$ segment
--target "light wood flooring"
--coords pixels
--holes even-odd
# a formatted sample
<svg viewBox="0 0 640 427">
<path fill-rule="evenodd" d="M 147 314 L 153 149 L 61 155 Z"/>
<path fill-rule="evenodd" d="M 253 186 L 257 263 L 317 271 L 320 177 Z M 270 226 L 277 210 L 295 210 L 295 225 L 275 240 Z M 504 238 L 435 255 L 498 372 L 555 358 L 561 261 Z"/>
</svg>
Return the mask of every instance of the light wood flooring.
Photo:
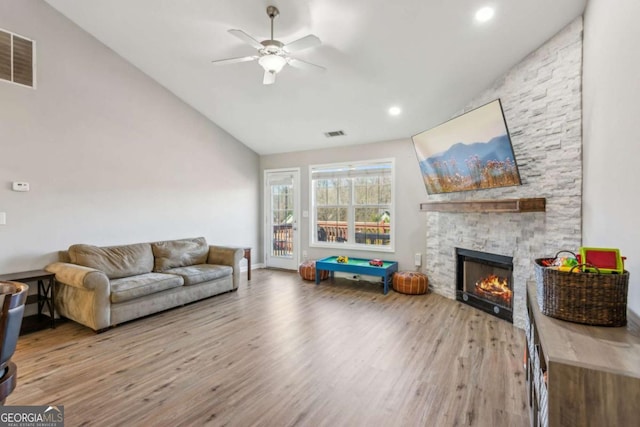
<svg viewBox="0 0 640 427">
<path fill-rule="evenodd" d="M 407 296 L 390 291 L 385 297 L 378 284 L 340 279 L 318 285 L 300 279 L 296 272 L 256 270 L 248 283 L 245 274 L 239 290 L 120 325 L 100 335 L 70 320 L 52 329 L 21 336 L 13 360 L 18 365 L 18 385 L 5 404 L 9 405 L 64 405 L 66 426 L 133 426 L 524 426 L 529 424 L 523 365 L 524 333 L 507 322 L 438 295 Z"/>
</svg>

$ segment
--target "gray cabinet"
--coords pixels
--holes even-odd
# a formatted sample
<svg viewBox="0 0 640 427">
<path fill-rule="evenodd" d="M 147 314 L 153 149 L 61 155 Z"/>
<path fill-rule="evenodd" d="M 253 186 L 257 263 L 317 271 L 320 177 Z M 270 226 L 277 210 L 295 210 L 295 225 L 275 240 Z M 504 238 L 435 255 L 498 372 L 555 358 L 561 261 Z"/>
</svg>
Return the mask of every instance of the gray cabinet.
<svg viewBox="0 0 640 427">
<path fill-rule="evenodd" d="M 626 426 L 637 425 L 640 421 L 640 325 L 634 322 L 635 317 L 631 315 L 627 326 L 615 328 L 582 325 L 556 319 L 543 315 L 538 308 L 535 289 L 536 284 L 532 282 L 527 285 L 527 315 L 525 328 L 527 345 L 526 372 L 532 426 L 568 426 Z"/>
</svg>

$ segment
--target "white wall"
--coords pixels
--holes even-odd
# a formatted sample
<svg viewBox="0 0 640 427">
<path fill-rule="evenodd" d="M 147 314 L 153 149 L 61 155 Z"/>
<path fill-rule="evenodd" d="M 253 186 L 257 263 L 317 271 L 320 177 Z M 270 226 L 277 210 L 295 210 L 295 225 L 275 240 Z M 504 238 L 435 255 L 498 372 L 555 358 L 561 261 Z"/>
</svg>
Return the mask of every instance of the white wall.
<svg viewBox="0 0 640 427">
<path fill-rule="evenodd" d="M 309 165 L 386 158 L 395 158 L 395 191 L 395 228 L 395 253 L 345 250 L 340 251 L 340 255 L 368 258 L 380 258 L 398 261 L 400 270 L 414 270 L 414 253 L 419 252 L 424 254 L 426 229 L 425 220 L 425 213 L 419 211 L 419 203 L 427 201 L 427 193 L 422 181 L 414 149 L 410 139 L 383 142 L 345 147 L 278 154 L 261 157 L 260 166 L 261 170 L 294 167 L 301 167 L 301 210 L 310 210 L 309 181 Z M 309 259 L 316 259 L 336 254 L 336 249 L 330 249 L 309 247 L 309 218 L 301 218 L 301 250 L 307 250 Z M 423 255 L 423 265 L 425 260 Z"/>
<path fill-rule="evenodd" d="M 640 179 L 640 119 L 640 56 L 638 52 L 640 33 L 637 18 L 640 14 L 640 3 L 636 0 L 590 0 L 585 13 L 584 30 L 583 108 L 584 179 L 583 218 L 583 244 L 587 246 L 620 248 L 623 255 L 627 257 L 626 269 L 630 271 L 630 282 L 628 305 L 635 313 L 640 313 L 640 201 L 638 190 Z"/>
<path fill-rule="evenodd" d="M 33 90 L 0 81 L 0 212 L 7 213 L 7 225 L 0 225 L 0 274 L 41 267 L 57 258 L 57 251 L 76 243 L 107 245 L 188 237 L 205 236 L 210 243 L 244 245 L 258 248 L 259 228 L 259 158 L 256 154 L 114 53 L 41 0 L 4 1 L 0 2 L 0 27 L 37 40 L 37 89 Z M 11 181 L 29 181 L 32 190 L 26 194 L 11 191 Z"/>
</svg>

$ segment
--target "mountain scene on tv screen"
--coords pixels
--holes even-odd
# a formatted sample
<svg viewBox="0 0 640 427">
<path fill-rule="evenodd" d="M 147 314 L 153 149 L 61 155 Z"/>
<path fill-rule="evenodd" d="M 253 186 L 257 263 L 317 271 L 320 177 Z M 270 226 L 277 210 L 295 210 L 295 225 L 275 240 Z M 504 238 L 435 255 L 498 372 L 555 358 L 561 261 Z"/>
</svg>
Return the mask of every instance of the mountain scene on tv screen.
<svg viewBox="0 0 640 427">
<path fill-rule="evenodd" d="M 420 162 L 420 167 L 427 189 L 430 194 L 473 190 L 506 186 L 520 185 L 520 180 L 511 144 L 508 135 L 504 134 L 493 138 L 487 142 L 463 143 L 456 143 L 445 151 L 431 156 Z"/>
</svg>

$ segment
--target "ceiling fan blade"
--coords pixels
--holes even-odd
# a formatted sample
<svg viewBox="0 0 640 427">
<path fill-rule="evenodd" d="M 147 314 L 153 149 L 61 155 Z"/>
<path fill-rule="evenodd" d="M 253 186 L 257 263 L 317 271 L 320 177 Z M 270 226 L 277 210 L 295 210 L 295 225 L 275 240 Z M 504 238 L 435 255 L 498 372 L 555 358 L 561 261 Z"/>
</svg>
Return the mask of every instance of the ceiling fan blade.
<svg viewBox="0 0 640 427">
<path fill-rule="evenodd" d="M 264 46 L 259 42 L 251 36 L 243 31 L 238 29 L 231 29 L 227 31 L 246 43 L 259 50 L 264 48 Z"/>
<path fill-rule="evenodd" d="M 287 44 L 283 48 L 288 52 L 293 52 L 298 51 L 319 45 L 321 44 L 321 40 L 316 36 L 311 34 L 306 36 Z"/>
<path fill-rule="evenodd" d="M 219 64 L 230 64 L 235 63 L 246 62 L 255 60 L 259 58 L 259 56 L 255 55 L 257 56 L 252 56 L 238 57 L 223 59 L 217 60 L 213 60 L 212 63 Z"/>
<path fill-rule="evenodd" d="M 276 77 L 276 73 L 268 71 L 265 70 L 264 76 L 263 79 L 263 84 L 265 85 L 269 85 L 275 83 Z"/>
<path fill-rule="evenodd" d="M 288 63 L 292 66 L 296 68 L 307 70 L 320 71 L 326 71 L 326 68 L 322 66 L 318 65 L 305 61 L 295 58 L 288 58 Z"/>
</svg>

